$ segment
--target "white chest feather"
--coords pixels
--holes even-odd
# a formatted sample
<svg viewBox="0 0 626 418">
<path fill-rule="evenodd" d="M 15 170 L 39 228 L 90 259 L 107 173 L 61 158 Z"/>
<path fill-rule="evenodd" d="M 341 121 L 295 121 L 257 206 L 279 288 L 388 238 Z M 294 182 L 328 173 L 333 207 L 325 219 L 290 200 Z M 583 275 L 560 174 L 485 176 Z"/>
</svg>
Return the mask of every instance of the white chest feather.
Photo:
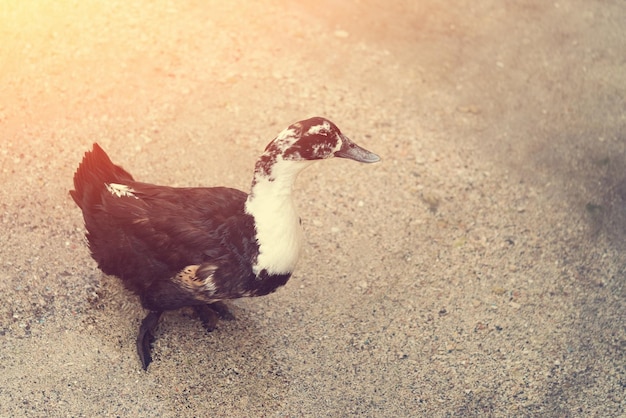
<svg viewBox="0 0 626 418">
<path fill-rule="evenodd" d="M 293 272 L 297 263 L 303 243 L 303 234 L 291 193 L 292 185 L 296 175 L 306 165 L 282 161 L 272 171 L 272 179 L 266 178 L 258 179 L 252 194 L 246 203 L 246 212 L 254 217 L 259 248 L 259 255 L 256 263 L 253 268 L 256 275 L 265 269 L 269 274 L 283 274 Z"/>
<path fill-rule="evenodd" d="M 257 205 L 258 201 L 254 201 L 247 205 L 247 211 L 254 214 L 259 252 L 257 262 L 254 267 L 255 275 L 264 269 L 269 273 L 282 274 L 292 272 L 296 265 L 302 247 L 303 235 L 295 209 L 291 201 L 283 201 L 281 205 Z"/>
</svg>

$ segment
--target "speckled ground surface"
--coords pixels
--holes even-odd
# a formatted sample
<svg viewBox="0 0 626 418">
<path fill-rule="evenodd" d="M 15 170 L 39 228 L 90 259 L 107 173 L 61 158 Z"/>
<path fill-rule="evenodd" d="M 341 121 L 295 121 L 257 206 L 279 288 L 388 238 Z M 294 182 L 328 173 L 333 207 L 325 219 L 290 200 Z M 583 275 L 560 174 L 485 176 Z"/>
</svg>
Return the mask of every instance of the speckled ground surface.
<svg viewBox="0 0 626 418">
<path fill-rule="evenodd" d="M 621 1 L 384 1 L 380 0 L 295 2 L 281 1 L 29 1 L 3 1 L 0 11 L 0 416 L 151 416 L 174 417 L 213 416 L 624 416 L 626 407 L 626 169 L 626 64 L 624 54 L 626 7 Z M 291 122 L 315 115 L 328 116 L 358 143 L 382 155 L 383 162 L 369 166 L 338 160 L 320 163 L 300 175 L 297 198 L 307 238 L 299 268 L 286 287 L 267 297 L 232 302 L 237 318 L 208 335 L 188 311 L 172 312 L 163 317 L 149 372 L 141 371 L 133 342 L 144 311 L 116 280 L 99 273 L 84 244 L 81 214 L 68 195 L 74 171 L 84 152 L 96 141 L 139 180 L 172 185 L 223 185 L 248 189 L 255 158 L 274 135 Z"/>
</svg>

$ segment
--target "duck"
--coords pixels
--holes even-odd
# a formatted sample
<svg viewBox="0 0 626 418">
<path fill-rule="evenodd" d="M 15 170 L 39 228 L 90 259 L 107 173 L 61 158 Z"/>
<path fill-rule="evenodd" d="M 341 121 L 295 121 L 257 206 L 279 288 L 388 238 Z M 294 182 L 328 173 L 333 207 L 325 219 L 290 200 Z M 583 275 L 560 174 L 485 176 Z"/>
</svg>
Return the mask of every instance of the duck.
<svg viewBox="0 0 626 418">
<path fill-rule="evenodd" d="M 86 152 L 73 177 L 74 189 L 69 191 L 72 199 L 82 211 L 86 232 L 86 241 L 91 255 L 103 273 L 119 278 L 126 289 L 138 296 L 142 306 L 148 313 L 140 324 L 136 342 L 137 353 L 143 369 L 147 370 L 152 360 L 151 352 L 159 319 L 164 312 L 191 306 L 207 331 L 214 331 L 219 319 L 235 319 L 225 301 L 241 298 L 268 295 L 287 283 L 295 269 L 303 244 L 303 232 L 292 194 L 295 181 L 300 172 L 315 162 L 336 157 L 367 163 L 379 162 L 380 157 L 353 142 L 331 121 L 322 117 L 313 117 L 292 124 L 278 134 L 267 146 L 255 164 L 249 193 L 229 187 L 169 187 L 136 181 L 128 171 L 112 162 L 104 150 L 96 143 Z"/>
</svg>

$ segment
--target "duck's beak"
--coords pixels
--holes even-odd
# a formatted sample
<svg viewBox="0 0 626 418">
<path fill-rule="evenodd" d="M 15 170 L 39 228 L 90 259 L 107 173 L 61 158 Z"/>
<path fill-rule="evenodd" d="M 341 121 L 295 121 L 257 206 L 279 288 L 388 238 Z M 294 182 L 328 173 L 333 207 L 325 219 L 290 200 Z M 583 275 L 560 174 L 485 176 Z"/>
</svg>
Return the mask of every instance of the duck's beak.
<svg viewBox="0 0 626 418">
<path fill-rule="evenodd" d="M 342 145 L 340 149 L 334 153 L 335 157 L 346 158 L 365 163 L 372 163 L 380 161 L 380 157 L 377 155 L 359 146 L 353 142 L 347 137 L 342 135 Z"/>
</svg>

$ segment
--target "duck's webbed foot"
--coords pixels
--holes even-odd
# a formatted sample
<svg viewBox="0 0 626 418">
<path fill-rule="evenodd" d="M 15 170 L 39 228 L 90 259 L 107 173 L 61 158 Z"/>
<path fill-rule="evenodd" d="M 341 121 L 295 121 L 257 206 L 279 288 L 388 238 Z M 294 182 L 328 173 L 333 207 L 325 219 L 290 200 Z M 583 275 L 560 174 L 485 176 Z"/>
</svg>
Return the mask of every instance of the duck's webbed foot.
<svg viewBox="0 0 626 418">
<path fill-rule="evenodd" d="M 213 331 L 215 328 L 219 319 L 230 320 L 234 320 L 235 318 L 226 304 L 220 301 L 208 304 L 198 305 L 193 307 L 200 319 L 205 329 L 209 332 Z"/>
<path fill-rule="evenodd" d="M 143 369 L 146 371 L 152 360 L 151 353 L 151 349 L 154 338 L 154 330 L 155 330 L 162 312 L 163 311 L 151 311 L 143 320 L 140 326 L 136 344 L 137 350 Z"/>
</svg>

